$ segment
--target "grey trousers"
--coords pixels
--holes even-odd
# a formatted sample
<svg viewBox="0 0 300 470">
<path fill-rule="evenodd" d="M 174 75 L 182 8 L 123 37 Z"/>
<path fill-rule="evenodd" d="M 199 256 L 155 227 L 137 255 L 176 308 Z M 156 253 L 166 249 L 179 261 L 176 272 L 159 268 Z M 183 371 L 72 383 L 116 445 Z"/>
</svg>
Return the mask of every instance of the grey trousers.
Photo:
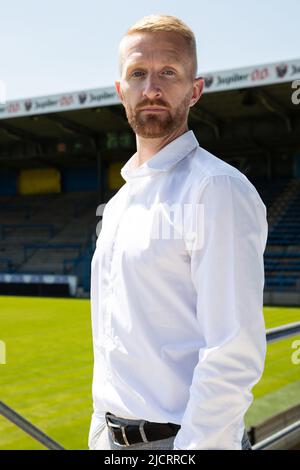
<svg viewBox="0 0 300 470">
<path fill-rule="evenodd" d="M 176 436 L 171 437 L 160 440 L 153 441 L 148 443 L 140 443 L 134 444 L 128 447 L 124 447 L 118 444 L 114 443 L 110 432 L 106 424 L 96 440 L 95 446 L 92 450 L 173 450 L 173 444 Z M 245 429 L 242 441 L 242 450 L 252 450 L 252 448 L 246 431 Z M 126 421 L 124 418 L 124 425 Z"/>
</svg>

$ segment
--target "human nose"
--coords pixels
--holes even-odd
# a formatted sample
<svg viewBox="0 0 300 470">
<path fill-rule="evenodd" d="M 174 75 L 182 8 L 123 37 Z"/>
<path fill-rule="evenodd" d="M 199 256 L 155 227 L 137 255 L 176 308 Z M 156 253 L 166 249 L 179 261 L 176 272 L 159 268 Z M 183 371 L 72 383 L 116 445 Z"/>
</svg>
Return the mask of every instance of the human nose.
<svg viewBox="0 0 300 470">
<path fill-rule="evenodd" d="M 152 74 L 149 74 L 144 82 L 145 84 L 143 91 L 143 96 L 148 98 L 149 99 L 153 99 L 161 96 L 162 92 L 156 77 Z"/>
</svg>

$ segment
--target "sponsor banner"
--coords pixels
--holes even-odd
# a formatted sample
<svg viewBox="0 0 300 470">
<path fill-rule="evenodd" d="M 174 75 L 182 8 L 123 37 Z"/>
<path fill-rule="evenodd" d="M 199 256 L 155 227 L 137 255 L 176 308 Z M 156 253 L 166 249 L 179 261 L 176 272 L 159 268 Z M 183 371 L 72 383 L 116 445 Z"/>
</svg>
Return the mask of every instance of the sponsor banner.
<svg viewBox="0 0 300 470">
<path fill-rule="evenodd" d="M 285 62 L 249 67 L 245 67 L 238 70 L 234 70 L 209 73 L 204 75 L 205 83 L 204 92 L 213 92 L 229 90 L 274 84 L 285 82 L 291 82 L 296 79 L 300 79 L 300 59 Z"/>
<path fill-rule="evenodd" d="M 64 111 L 77 110 L 84 108 L 101 107 L 120 103 L 119 98 L 114 88 L 95 89 L 91 90 L 67 93 L 59 95 L 54 95 L 43 97 L 32 98 L 21 100 L 9 101 L 4 104 L 0 104 L 0 118 L 4 119 L 22 116 L 44 114 Z"/>
<path fill-rule="evenodd" d="M 6 103 L 0 103 L 0 118 L 5 119 L 22 116 L 44 114 L 49 113 L 115 105 L 121 103 L 114 87 L 89 90 L 66 93 L 58 95 L 52 95 L 44 97 L 30 98 L 22 100 L 7 101 Z M 274 84 L 285 82 L 291 82 L 296 79 L 300 79 L 300 59 L 283 62 L 249 67 L 237 69 L 204 74 L 205 83 L 204 92 L 205 93 L 229 90 Z"/>
<path fill-rule="evenodd" d="M 77 284 L 77 276 L 65 275 L 29 274 L 7 274 L 3 273 L 5 274 L 0 274 L 0 283 L 24 283 L 47 284 L 69 284 L 71 294 L 75 295 Z"/>
</svg>

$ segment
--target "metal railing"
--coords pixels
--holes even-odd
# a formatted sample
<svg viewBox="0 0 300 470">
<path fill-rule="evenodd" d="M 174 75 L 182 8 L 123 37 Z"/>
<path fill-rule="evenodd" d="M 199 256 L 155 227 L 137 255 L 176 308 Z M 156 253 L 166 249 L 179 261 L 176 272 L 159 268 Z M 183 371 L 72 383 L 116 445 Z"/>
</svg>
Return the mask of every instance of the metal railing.
<svg viewBox="0 0 300 470">
<path fill-rule="evenodd" d="M 290 445 L 292 445 L 292 440 L 294 444 L 297 443 L 300 447 L 300 420 L 293 423 L 286 427 L 278 431 L 259 442 L 251 446 L 253 450 L 270 450 L 275 447 L 279 448 L 281 442 L 290 442 Z"/>
<path fill-rule="evenodd" d="M 0 414 L 21 429 L 26 433 L 46 447 L 47 449 L 52 450 L 66 450 L 61 445 L 52 439 L 39 429 L 11 408 L 1 401 L 0 402 Z"/>
</svg>

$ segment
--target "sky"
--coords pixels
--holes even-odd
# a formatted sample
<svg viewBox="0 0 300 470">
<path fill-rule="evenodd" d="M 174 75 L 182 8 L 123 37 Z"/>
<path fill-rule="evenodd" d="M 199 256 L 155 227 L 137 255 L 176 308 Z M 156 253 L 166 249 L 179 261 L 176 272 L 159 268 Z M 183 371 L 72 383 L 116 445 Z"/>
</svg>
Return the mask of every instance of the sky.
<svg viewBox="0 0 300 470">
<path fill-rule="evenodd" d="M 300 0 L 150 0 L 107 1 L 103 0 L 0 0 L 0 16 L 1 20 L 0 41 L 0 81 L 4 82 L 6 87 L 6 99 L 11 100 L 88 89 L 114 86 L 114 82 L 118 77 L 118 45 L 122 36 L 133 23 L 144 16 L 155 13 L 165 13 L 179 17 L 191 27 L 195 34 L 197 42 L 198 70 L 199 76 L 203 73 L 300 58 L 300 36 L 299 32 Z"/>
</svg>

